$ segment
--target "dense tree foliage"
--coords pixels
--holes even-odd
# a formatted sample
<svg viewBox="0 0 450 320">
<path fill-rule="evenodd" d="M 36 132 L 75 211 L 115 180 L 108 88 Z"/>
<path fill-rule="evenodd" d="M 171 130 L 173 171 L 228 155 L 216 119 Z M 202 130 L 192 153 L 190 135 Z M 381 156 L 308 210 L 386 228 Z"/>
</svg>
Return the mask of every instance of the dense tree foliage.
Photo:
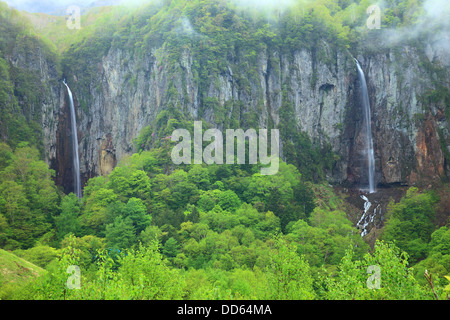
<svg viewBox="0 0 450 320">
<path fill-rule="evenodd" d="M 279 172 L 272 176 L 261 176 L 258 170 L 247 172 L 244 166 L 230 165 L 220 170 L 218 166 L 197 165 L 181 166 L 165 174 L 154 168 L 159 166 L 157 157 L 165 147 L 142 151 L 124 159 L 108 176 L 93 178 L 87 184 L 83 198 L 58 193 L 51 179 L 51 172 L 37 158 L 38 152 L 25 145 L 12 150 L 3 145 L 1 209 L 2 226 L 6 231 L 1 245 L 49 271 L 36 281 L 13 291 L 8 297 L 47 299 L 433 299 L 427 282 L 422 279 L 425 268 L 435 276 L 435 287 L 441 297 L 445 297 L 444 287 L 449 268 L 448 227 L 435 228 L 431 221 L 436 196 L 411 188 L 400 202 L 391 205 L 382 240 L 371 250 L 349 220 L 329 187 L 303 181 L 302 176 L 294 166 L 281 162 Z M 67 267 L 77 264 L 81 271 L 81 290 L 67 288 Z M 380 289 L 368 288 L 369 266 L 377 266 L 381 280 Z M 391 227 L 412 220 L 411 213 L 416 221 L 415 228 Z M 419 258 L 423 259 L 417 264 L 418 272 L 407 266 Z M 419 241 L 424 247 L 411 244 L 414 240 Z"/>
<path fill-rule="evenodd" d="M 414 262 L 424 258 L 427 252 L 427 246 L 431 239 L 431 235 L 434 230 L 433 220 L 435 213 L 435 209 L 433 205 L 436 203 L 437 199 L 431 192 L 420 194 L 417 188 L 410 188 L 404 198 L 398 203 L 391 206 L 389 213 L 389 219 L 386 224 L 382 238 L 388 241 L 395 241 L 396 245 L 403 250 L 407 251 L 410 255 L 410 261 Z"/>
<path fill-rule="evenodd" d="M 46 270 L 36 280 L 1 293 L 1 298 L 38 299 L 434 299 L 424 275 L 425 269 L 432 274 L 437 295 L 445 299 L 448 282 L 445 276 L 450 274 L 450 232 L 447 225 L 435 226 L 437 195 L 411 188 L 399 202 L 390 205 L 380 240 L 371 249 L 348 218 L 345 206 L 327 183 L 323 183 L 326 171 L 332 169 L 335 157 L 325 137 L 320 141 L 313 141 L 295 125 L 292 105 L 286 102 L 289 89 L 283 87 L 280 134 L 284 142 L 285 161 L 280 161 L 278 174 L 261 176 L 259 165 L 173 165 L 169 151 L 174 144 L 167 138 L 176 128 L 185 128 L 192 133 L 194 123 L 178 107 L 169 103 L 150 126 L 145 127 L 133 142 L 136 152 L 122 160 L 109 175 L 91 178 L 84 187 L 82 199 L 60 191 L 53 182 L 54 174 L 42 160 L 41 133 L 38 123 L 44 87 L 35 74 L 13 65 L 9 59 L 13 49 L 24 54 L 42 46 L 49 61 L 56 64 L 53 46 L 32 31 L 17 12 L 0 3 L 0 138 L 0 166 L 0 246 Z M 299 1 L 288 10 L 269 12 L 241 8 L 234 2 L 197 0 L 193 1 L 172 0 L 148 4 L 137 10 L 107 9 L 89 13 L 97 20 L 78 32 L 58 35 L 47 29 L 46 34 L 63 48 L 61 67 L 64 74 L 83 72 L 87 76 L 76 83 L 69 83 L 77 90 L 82 108 L 87 110 L 91 83 L 87 79 L 96 74 L 96 64 L 110 48 L 126 47 L 132 57 L 143 54 L 156 46 L 167 49 L 169 65 L 177 65 L 184 48 L 190 50 L 195 58 L 193 73 L 201 91 L 200 119 L 205 110 L 213 110 L 215 121 L 227 127 L 251 128 L 258 125 L 254 114 L 246 113 L 228 116 L 226 107 L 206 95 L 207 87 L 215 76 L 227 70 L 227 59 L 235 59 L 237 52 L 242 58 L 238 69 L 252 69 L 260 50 L 271 48 L 287 53 L 301 47 L 314 52 L 315 59 L 328 60 L 317 44 L 324 39 L 334 53 L 338 49 L 353 50 L 356 42 L 374 35 L 361 27 L 367 17 L 365 10 L 371 2 L 344 0 Z M 413 24 L 421 10 L 414 0 L 388 0 L 381 24 L 391 27 Z M 66 272 L 70 266 L 78 266 L 81 273 L 81 287 L 72 290 L 66 281 L 76 279 Z M 247 78 L 237 70 L 233 70 L 241 88 L 246 89 L 256 78 L 256 71 Z M 276 67 L 275 57 L 270 57 L 271 67 Z M 173 83 L 166 95 L 173 94 Z"/>
<path fill-rule="evenodd" d="M 54 172 L 48 168 L 47 164 L 39 159 L 38 152 L 35 148 L 28 147 L 25 142 L 18 146 L 13 152 L 4 144 L 0 144 L 0 148 L 6 150 L 2 156 L 2 162 L 7 164 L 0 171 L 0 221 L 3 221 L 2 228 L 2 247 L 9 249 L 26 249 L 34 246 L 37 241 L 49 242 L 54 235 L 52 224 L 53 218 L 59 211 L 60 196 L 52 179 Z"/>
</svg>

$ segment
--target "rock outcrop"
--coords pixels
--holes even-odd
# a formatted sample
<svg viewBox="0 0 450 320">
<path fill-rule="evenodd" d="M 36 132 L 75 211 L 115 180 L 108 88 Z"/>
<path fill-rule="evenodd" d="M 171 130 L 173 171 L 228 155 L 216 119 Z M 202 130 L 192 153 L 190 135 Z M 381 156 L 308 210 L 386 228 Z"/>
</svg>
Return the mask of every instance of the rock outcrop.
<svg viewBox="0 0 450 320">
<path fill-rule="evenodd" d="M 361 180 L 360 164 L 364 157 L 363 150 L 362 113 L 360 105 L 356 69 L 353 58 L 348 52 L 341 51 L 333 54 L 324 41 L 317 47 L 326 60 L 316 58 L 317 54 L 301 48 L 289 55 L 282 55 L 275 51 L 265 50 L 259 53 L 257 63 L 247 70 L 238 70 L 242 57 L 230 57 L 227 73 L 216 75 L 202 93 L 193 73 L 195 58 L 187 48 L 182 52 L 180 60 L 173 64 L 167 62 L 167 53 L 163 47 L 155 49 L 140 58 L 134 57 L 126 50 L 112 47 L 96 66 L 97 76 L 89 80 L 89 93 L 77 93 L 77 84 L 84 74 L 70 74 L 77 106 L 81 167 L 84 180 L 92 176 L 109 173 L 122 157 L 133 152 L 132 141 L 144 126 L 151 124 L 161 110 L 171 103 L 194 119 L 202 118 L 220 129 L 222 124 L 216 110 L 207 107 L 200 97 L 211 98 L 218 102 L 225 117 L 233 115 L 256 114 L 260 127 L 267 127 L 269 120 L 276 126 L 281 126 L 278 110 L 282 103 L 282 87 L 288 88 L 286 98 L 294 107 L 294 115 L 300 128 L 307 133 L 315 143 L 329 142 L 340 157 L 328 178 L 331 183 L 355 185 Z M 439 179 L 445 176 L 447 164 L 441 146 L 449 146 L 449 130 L 442 102 L 429 102 L 424 98 L 429 90 L 433 90 L 433 79 L 436 75 L 424 67 L 423 59 L 429 59 L 430 55 L 422 54 L 417 48 L 406 46 L 393 51 L 387 49 L 374 54 L 356 56 L 364 70 L 369 88 L 376 159 L 376 179 L 379 184 L 414 184 L 422 181 Z M 46 136 L 46 145 L 52 150 L 64 148 L 53 136 L 50 132 Z M 428 63 L 440 64 L 442 68 L 449 68 L 436 52 Z M 79 100 L 91 101 L 84 109 L 80 106 Z M 53 150 L 47 159 L 53 162 L 57 154 Z M 241 77 L 248 79 L 248 86 L 242 87 Z M 170 85 L 176 90 L 168 94 Z M 60 123 L 59 131 L 67 129 Z M 433 52 L 429 44 L 427 51 Z M 66 112 L 60 108 L 60 114 Z"/>
<path fill-rule="evenodd" d="M 352 55 L 346 50 L 334 50 L 324 41 L 315 45 L 314 51 L 303 48 L 287 53 L 281 53 L 273 49 L 261 50 L 254 61 L 237 54 L 228 56 L 225 71 L 214 74 L 200 86 L 197 69 L 198 65 L 197 57 L 189 47 L 184 48 L 176 61 L 170 60 L 166 46 L 155 48 L 141 55 L 136 55 L 129 49 L 112 46 L 96 61 L 84 61 L 85 67 L 95 71 L 94 75 L 77 72 L 80 68 L 67 69 L 64 76 L 72 88 L 77 115 L 81 173 L 83 182 L 94 176 L 109 174 L 123 157 L 134 152 L 132 142 L 143 127 L 153 123 L 159 113 L 171 104 L 193 119 L 202 118 L 219 129 L 223 128 L 224 119 L 234 117 L 242 127 L 248 126 L 251 119 L 256 119 L 252 124 L 264 128 L 271 124 L 276 127 L 282 127 L 279 110 L 285 100 L 293 106 L 293 114 L 299 129 L 307 133 L 315 144 L 329 143 L 339 157 L 333 169 L 326 174 L 331 183 L 354 186 L 359 184 L 363 175 L 360 170 L 364 155 L 362 117 L 356 68 Z M 429 98 L 438 76 L 434 70 L 439 67 L 448 78 L 449 63 L 447 54 L 429 42 L 421 48 L 406 46 L 369 52 L 362 48 L 357 56 L 366 76 L 372 112 L 372 123 L 376 162 L 376 179 L 379 184 L 425 184 L 438 181 L 448 175 L 449 164 L 445 154 L 450 153 L 449 124 L 446 118 L 444 101 Z M 12 53 L 4 58 L 14 67 L 28 70 L 39 75 L 42 97 L 34 108 L 40 112 L 43 141 L 44 159 L 57 173 L 56 182 L 69 192 L 72 184 L 69 110 L 66 91 L 53 60 L 49 59 L 42 50 L 28 51 L 12 48 Z"/>
</svg>

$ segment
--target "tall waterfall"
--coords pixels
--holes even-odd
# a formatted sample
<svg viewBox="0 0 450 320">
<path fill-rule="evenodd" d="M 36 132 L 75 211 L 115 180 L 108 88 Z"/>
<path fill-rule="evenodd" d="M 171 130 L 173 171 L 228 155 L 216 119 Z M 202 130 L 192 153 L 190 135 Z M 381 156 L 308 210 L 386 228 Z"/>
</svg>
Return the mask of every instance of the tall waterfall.
<svg viewBox="0 0 450 320">
<path fill-rule="evenodd" d="M 366 145 L 367 167 L 368 189 L 370 193 L 374 193 L 376 191 L 375 184 L 375 161 L 374 154 L 372 133 L 371 126 L 371 122 L 370 105 L 368 91 L 364 74 L 359 62 L 355 59 L 356 64 L 357 66 L 359 79 L 361 84 L 361 88 L 362 104 L 364 116 L 364 127 L 366 131 Z"/>
<path fill-rule="evenodd" d="M 64 79 L 63 83 L 67 88 L 70 101 L 71 126 L 72 132 L 72 138 L 73 160 L 73 164 L 74 186 L 74 192 L 78 198 L 82 197 L 81 187 L 80 168 L 79 163 L 78 142 L 77 131 L 76 116 L 74 107 L 73 96 L 71 91 Z"/>
</svg>

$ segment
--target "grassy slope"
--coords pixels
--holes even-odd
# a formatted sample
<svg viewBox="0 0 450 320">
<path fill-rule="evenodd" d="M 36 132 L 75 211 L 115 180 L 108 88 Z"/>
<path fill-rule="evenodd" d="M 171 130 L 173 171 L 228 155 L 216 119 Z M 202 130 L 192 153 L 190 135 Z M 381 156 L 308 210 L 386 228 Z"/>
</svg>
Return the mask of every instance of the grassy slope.
<svg viewBox="0 0 450 320">
<path fill-rule="evenodd" d="M 29 13 L 21 10 L 21 14 L 28 19 L 37 33 L 49 40 L 54 44 L 57 51 L 61 53 L 68 49 L 71 44 L 78 43 L 93 33 L 97 25 L 101 25 L 106 18 L 110 17 L 115 12 L 120 12 L 122 7 L 118 8 L 111 6 L 107 6 L 103 7 L 97 7 L 89 10 L 81 15 L 80 29 L 70 29 L 67 25 L 67 16 L 56 16 L 43 13 Z M 129 9 L 123 8 L 122 11 L 126 12 Z"/>
<path fill-rule="evenodd" d="M 4 299 L 16 288 L 20 287 L 24 285 L 31 280 L 45 272 L 45 270 L 17 256 L 10 252 L 0 249 L 0 299 Z"/>
</svg>

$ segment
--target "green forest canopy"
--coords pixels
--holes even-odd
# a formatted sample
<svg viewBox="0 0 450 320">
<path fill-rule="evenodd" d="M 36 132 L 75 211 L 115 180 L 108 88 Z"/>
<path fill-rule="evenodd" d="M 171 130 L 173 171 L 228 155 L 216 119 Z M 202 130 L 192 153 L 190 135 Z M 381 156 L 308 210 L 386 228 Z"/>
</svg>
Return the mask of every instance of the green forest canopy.
<svg viewBox="0 0 450 320">
<path fill-rule="evenodd" d="M 137 56 L 157 44 L 170 46 L 171 59 L 177 59 L 180 47 L 189 45 L 198 57 L 198 81 L 202 82 L 225 66 L 223 52 L 242 50 L 251 62 L 260 46 L 273 46 L 287 51 L 300 46 L 312 48 L 318 39 L 325 39 L 333 46 L 354 50 L 356 44 L 372 34 L 362 27 L 370 1 L 299 1 L 297 5 L 279 14 L 243 11 L 229 1 L 164 1 L 157 5 L 145 5 L 137 11 L 108 8 L 90 12 L 85 18 L 86 28 L 58 33 L 51 26 L 38 32 L 17 12 L 0 3 L 0 133 L 3 141 L 0 145 L 0 247 L 46 270 L 36 281 L 12 284 L 0 288 L 0 298 L 47 299 L 434 299 L 423 274 L 426 269 L 434 276 L 435 288 L 439 297 L 445 298 L 448 281 L 444 276 L 450 274 L 450 232 L 447 226 L 437 227 L 434 221 L 438 198 L 434 192 L 422 192 L 412 187 L 399 203 L 392 203 L 379 241 L 371 248 L 348 219 L 342 202 L 328 185 L 314 180 L 314 172 L 320 177 L 333 159 L 326 149 L 315 149 L 306 136 L 295 134 L 290 126 L 280 133 L 292 141 L 290 161 L 281 163 L 279 173 L 273 176 L 261 176 L 256 167 L 232 165 L 167 167 L 169 144 L 150 140 L 154 131 L 161 138 L 182 120 L 171 112 L 161 114 L 154 129 L 146 128 L 136 140 L 136 153 L 126 158 L 107 176 L 91 178 L 85 186 L 83 199 L 61 192 L 53 181 L 54 173 L 43 160 L 42 133 L 39 124 L 40 106 L 46 85 L 37 80 L 38 74 L 12 66 L 7 59 L 15 46 L 26 53 L 42 48 L 58 74 L 63 74 L 69 67 L 86 68 L 85 72 L 93 72 L 83 60 L 94 62 L 113 45 L 128 48 Z M 399 27 L 413 24 L 420 16 L 420 1 L 384 1 L 388 9 L 383 11 L 382 26 Z M 66 290 L 67 268 L 71 265 L 81 266 L 82 286 L 80 290 Z M 380 290 L 368 289 L 367 267 L 379 265 L 382 280 Z M 179 36 L 179 27 L 183 25 L 183 17 L 189 19 L 192 29 L 205 37 Z M 289 121 L 290 105 L 284 104 L 279 115 Z M 300 167 L 298 163 L 317 163 L 317 167 Z"/>
</svg>

